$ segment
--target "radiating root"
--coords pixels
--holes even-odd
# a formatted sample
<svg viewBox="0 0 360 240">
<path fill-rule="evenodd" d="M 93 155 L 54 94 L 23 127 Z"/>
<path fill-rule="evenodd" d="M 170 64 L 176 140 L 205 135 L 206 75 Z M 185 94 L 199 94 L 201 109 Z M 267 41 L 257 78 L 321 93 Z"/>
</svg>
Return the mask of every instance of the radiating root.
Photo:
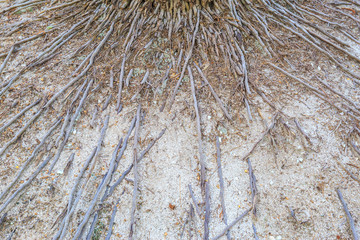
<svg viewBox="0 0 360 240">
<path fill-rule="evenodd" d="M 260 66 L 252 66 L 252 58 L 259 58 L 265 61 L 281 60 L 278 64 L 269 63 L 261 66 L 281 73 L 294 80 L 355 122 L 360 122 L 360 111 L 358 103 L 320 79 L 311 83 L 281 67 L 282 53 L 298 46 L 289 44 L 289 40 L 295 37 L 299 44 L 308 47 L 336 66 L 354 82 L 360 84 L 360 73 L 347 66 L 344 61 L 359 65 L 360 61 L 352 46 L 359 43 L 358 37 L 348 26 L 360 23 L 359 19 L 340 10 L 335 3 L 311 6 L 288 0 L 281 1 L 269 0 L 197 0 L 114 0 L 66 1 L 31 0 L 13 2 L 1 11 L 1 15 L 21 12 L 30 7 L 36 9 L 38 15 L 31 20 L 10 25 L 8 35 L 14 38 L 26 33 L 31 23 L 45 20 L 53 23 L 49 29 L 39 31 L 8 45 L 0 54 L 2 61 L 0 68 L 1 86 L 0 97 L 9 98 L 17 83 L 26 81 L 24 75 L 54 61 L 72 59 L 76 65 L 71 71 L 64 71 L 64 85 L 16 132 L 14 137 L 1 145 L 0 157 L 41 117 L 50 116 L 49 109 L 65 118 L 55 142 L 57 152 L 50 168 L 50 172 L 58 160 L 77 123 L 76 119 L 84 107 L 88 95 L 97 94 L 108 87 L 108 95 L 97 99 L 106 99 L 102 109 L 108 111 L 111 106 L 112 96 L 116 96 L 116 111 L 120 112 L 123 106 L 132 101 L 149 103 L 161 89 L 162 111 L 167 100 L 169 112 L 183 84 L 190 80 L 191 92 L 194 102 L 200 154 L 202 196 L 209 199 L 201 137 L 200 114 L 197 104 L 202 98 L 195 83 L 203 81 L 228 120 L 234 116 L 229 99 L 235 94 L 240 94 L 241 102 L 247 110 L 250 121 L 256 117 L 251 112 L 253 105 L 252 93 L 256 91 L 277 113 L 267 130 L 244 158 L 248 156 L 274 127 L 279 115 L 284 113 L 272 103 L 252 75 L 254 69 Z M 132 169 L 137 172 L 137 163 L 164 132 L 146 148 L 115 183 L 109 186 L 120 157 L 124 154 L 130 135 L 139 119 L 134 118 L 123 144 L 118 144 L 103 183 L 99 187 L 75 233 L 75 238 L 82 235 L 96 204 L 104 202 Z M 72 214 L 90 177 L 83 173 L 87 178 L 78 190 L 81 176 L 75 182 L 65 216 L 54 239 L 66 237 Z M 4 199 L 13 189 L 20 176 L 50 137 L 53 130 L 52 126 L 48 132 L 0 197 Z M 36 44 L 44 46 L 30 59 L 25 61 L 23 67 L 14 70 L 12 62 L 18 53 Z M 225 76 L 219 82 L 224 85 L 232 87 L 232 95 L 225 99 L 208 69 L 222 70 Z M 0 132 L 8 128 L 38 102 L 33 102 L 0 128 Z M 22 190 L 32 182 L 26 181 L 2 206 L 0 214 Z M 110 68 L 109 84 L 96 76 L 96 72 L 106 76 L 108 71 L 97 71 L 103 64 Z M 232 223 L 218 236 L 226 234 L 231 227 L 251 210 L 251 208 Z M 96 116 L 101 107 L 96 106 L 90 125 L 94 128 Z M 86 164 L 92 172 L 96 160 L 90 158 Z M 68 46 L 74 47 L 74 40 L 83 41 L 69 53 Z M 206 238 L 209 233 L 208 225 L 209 215 L 205 215 Z M 135 207 L 133 206 L 130 235 L 133 231 Z M 356 1 L 346 0 L 352 6 L 360 6 Z M 192 74 L 193 65 L 197 70 L 197 80 Z M 92 157 L 97 156 L 101 146 L 97 146 Z M 51 157 L 47 157 L 43 164 L 47 164 Z M 137 190 L 135 185 L 133 205 Z M 139 67 L 146 70 L 139 74 Z M 83 57 L 79 63 L 76 57 Z M 157 52 L 149 57 L 152 50 Z M 195 210 L 200 214 L 197 204 Z M 208 204 L 206 214 L 210 213 Z M 70 95 L 73 101 L 67 100 Z M 295 121 L 301 131 L 301 126 Z"/>
</svg>

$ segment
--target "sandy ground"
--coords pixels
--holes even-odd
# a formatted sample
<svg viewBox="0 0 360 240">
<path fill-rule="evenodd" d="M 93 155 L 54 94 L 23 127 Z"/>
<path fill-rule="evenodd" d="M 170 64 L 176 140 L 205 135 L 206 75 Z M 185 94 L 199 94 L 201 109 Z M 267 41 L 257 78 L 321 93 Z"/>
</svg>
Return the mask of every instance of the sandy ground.
<svg viewBox="0 0 360 240">
<path fill-rule="evenodd" d="M 251 77 L 257 80 L 264 92 L 283 113 L 278 116 L 275 126 L 260 142 L 249 156 L 257 180 L 256 215 L 249 214 L 231 228 L 231 239 L 254 239 L 253 226 L 257 229 L 258 239 L 352 239 L 350 227 L 336 192 L 337 187 L 342 192 L 355 222 L 356 230 L 360 232 L 358 220 L 360 215 L 360 190 L 358 185 L 341 166 L 346 166 L 355 176 L 359 176 L 359 157 L 350 145 L 349 139 L 359 146 L 359 138 L 349 134 L 355 124 L 349 117 L 330 106 L 307 89 L 269 67 L 264 67 L 260 70 L 253 71 Z M 138 165 L 139 180 L 134 239 L 182 239 L 199 239 L 203 238 L 204 206 L 201 194 L 199 177 L 200 171 L 196 121 L 189 81 L 185 81 L 170 112 L 158 110 L 161 97 L 141 105 L 145 115 L 139 131 L 140 151 L 166 127 L 166 132 Z M 116 101 L 114 97 L 106 111 L 100 110 L 109 93 L 116 95 L 117 90 L 103 87 L 90 94 L 66 146 L 51 174 L 47 173 L 48 165 L 9 208 L 5 220 L 0 226 L 0 239 L 6 239 L 14 231 L 12 239 L 51 239 L 58 229 L 58 225 L 52 226 L 65 208 L 73 185 L 83 165 L 97 144 L 106 115 L 110 116 L 109 126 L 93 172 L 73 216 L 66 239 L 70 239 L 87 210 L 98 185 L 109 167 L 112 154 L 121 137 L 125 137 L 138 106 L 137 102 L 127 103 L 118 115 L 115 110 Z M 276 111 L 254 92 L 249 98 L 252 115 L 251 121 L 243 104 L 235 104 L 237 98 L 229 95 L 230 86 L 218 87 L 219 93 L 229 106 L 233 121 L 227 120 L 207 89 L 203 87 L 198 95 L 207 175 L 210 191 L 210 238 L 216 237 L 225 227 L 220 200 L 219 180 L 216 158 L 216 136 L 220 137 L 222 170 L 224 178 L 224 195 L 229 224 L 251 206 L 248 165 L 245 157 L 260 139 L 274 118 Z M 18 83 L 1 100 L 0 127 L 27 105 L 45 94 L 51 94 L 64 86 L 71 70 L 81 59 L 71 61 L 62 55 L 45 65 L 24 75 Z M 21 166 L 63 110 L 60 103 L 55 103 L 54 109 L 42 116 L 2 157 L 0 163 L 0 190 L 4 189 L 12 180 Z M 134 176 L 132 171 L 105 203 L 96 207 L 100 212 L 93 239 L 105 239 L 113 207 L 117 206 L 112 239 L 128 239 L 134 183 Z M 298 75 L 311 80 L 313 75 L 326 76 L 327 83 L 356 102 L 360 102 L 360 87 L 329 62 L 309 53 L 311 61 L 302 63 L 295 54 L 288 60 L 295 65 Z M 16 55 L 0 78 L 3 84 L 26 60 L 40 50 L 40 46 L 35 44 Z M 112 183 L 116 181 L 133 161 L 134 131 L 124 155 L 121 159 Z M 38 105 L 0 136 L 0 147 L 8 142 L 41 105 Z M 42 150 L 12 191 L 30 176 L 47 155 Z M 200 215 L 189 210 L 193 202 L 189 193 L 190 184 L 199 203 Z M 6 50 L 14 38 L 5 36 L 0 39 L 0 49 Z M 212 84 L 217 81 L 216 67 L 205 72 Z M 72 152 L 75 156 L 68 174 L 63 173 Z M 131 88 L 125 89 L 124 98 L 131 98 L 134 92 Z M 294 118 L 300 123 L 309 140 L 296 127 Z M 66 46 L 64 52 L 76 49 L 76 41 Z M 92 128 L 90 124 L 95 107 L 99 109 Z M 131 81 L 140 82 L 143 76 L 139 74 Z M 349 61 L 345 63 L 354 69 L 359 66 Z M 49 23 L 38 23 L 34 28 L 45 27 Z M 200 87 L 200 77 L 195 74 L 195 80 Z M 32 13 L 23 13 L 20 17 L 27 18 Z M 258 62 L 250 60 L 250 66 L 257 66 Z M 105 68 L 99 75 L 109 76 Z M 306 70 L 309 65 L 313 65 L 314 71 Z M 1 25 L 8 21 L 3 16 Z M 60 131 L 56 129 L 53 141 Z M 0 2 L 0 8 L 7 4 Z M 18 100 L 18 105 L 11 106 Z"/>
</svg>

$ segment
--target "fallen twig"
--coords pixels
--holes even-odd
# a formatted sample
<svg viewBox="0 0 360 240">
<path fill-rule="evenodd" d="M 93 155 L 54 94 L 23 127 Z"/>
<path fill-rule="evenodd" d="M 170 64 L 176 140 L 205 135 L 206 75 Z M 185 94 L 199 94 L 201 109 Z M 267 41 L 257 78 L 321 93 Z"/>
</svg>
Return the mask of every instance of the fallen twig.
<svg viewBox="0 0 360 240">
<path fill-rule="evenodd" d="M 300 131 L 311 144 L 310 138 L 305 131 L 304 131 L 302 127 L 296 118 L 295 117 L 294 121 L 297 127 Z"/>
<path fill-rule="evenodd" d="M 357 177 L 344 166 L 341 162 L 337 160 L 337 162 L 345 172 L 349 174 L 352 179 L 356 181 L 360 184 L 360 179 Z"/>
<path fill-rule="evenodd" d="M 189 184 L 188 186 L 191 198 L 192 198 L 194 206 L 195 206 L 195 209 L 199 217 L 201 217 L 201 213 L 198 206 L 198 203 L 192 189 L 191 185 Z"/>
<path fill-rule="evenodd" d="M 257 146 L 265 137 L 274 127 L 277 119 L 278 113 L 276 113 L 273 117 L 271 123 L 267 129 L 262 135 L 259 139 L 254 145 L 248 153 L 243 157 L 242 156 L 242 160 L 244 160 L 250 156 Z"/>
<path fill-rule="evenodd" d="M 123 58 L 119 80 L 118 89 L 118 96 L 117 100 L 116 111 L 119 113 L 121 111 L 122 107 L 121 100 L 123 85 L 124 85 L 123 83 L 125 67 L 126 56 L 124 54 Z"/>
<path fill-rule="evenodd" d="M 360 155 L 360 150 L 355 144 L 353 141 L 350 141 L 350 142 L 352 146 L 356 152 L 356 153 Z"/>
<path fill-rule="evenodd" d="M 258 235 L 257 237 L 257 232 L 256 228 L 254 224 L 252 224 L 253 232 L 254 232 L 254 236 L 255 240 L 259 240 Z"/>
<path fill-rule="evenodd" d="M 11 54 L 15 52 L 18 47 L 18 45 L 13 45 L 10 50 L 7 56 L 2 64 L 1 63 L 0 70 L 0 76 L 7 63 L 10 58 L 11 55 L 13 55 Z"/>
<path fill-rule="evenodd" d="M 218 103 L 220 107 L 224 113 L 226 117 L 230 120 L 232 119 L 231 115 L 228 112 L 221 100 L 218 96 L 213 88 L 208 81 L 201 69 L 196 65 L 198 64 L 194 64 L 200 75 L 208 86 L 209 86 L 211 92 L 215 99 Z"/>
<path fill-rule="evenodd" d="M 196 115 L 196 120 L 198 143 L 199 147 L 200 163 L 200 182 L 201 190 L 204 197 L 205 194 L 205 183 L 206 179 L 205 164 L 205 156 L 203 152 L 202 136 L 201 129 L 201 124 L 200 115 L 197 102 L 194 82 L 192 72 L 190 67 L 188 67 L 188 71 L 190 79 L 191 84 L 191 88 L 194 104 L 195 111 Z"/>
<path fill-rule="evenodd" d="M 141 118 L 140 120 L 141 109 L 141 105 L 139 105 L 137 111 L 136 119 L 137 119 L 135 128 L 134 143 L 133 151 L 134 157 L 133 163 L 134 167 L 134 184 L 133 195 L 131 212 L 130 231 L 129 235 L 129 239 L 133 239 L 133 236 L 135 228 L 135 214 L 137 197 L 138 185 L 138 148 L 139 132 L 140 124 Z"/>
<path fill-rule="evenodd" d="M 220 189 L 220 198 L 222 211 L 223 219 L 225 225 L 228 225 L 226 208 L 225 204 L 224 193 L 224 183 L 222 170 L 221 161 L 221 160 L 220 141 L 218 135 L 216 138 L 217 157 L 217 161 L 218 173 Z M 227 235 L 227 239 L 229 240 L 231 239 L 231 235 L 229 230 L 226 234 Z"/>
<path fill-rule="evenodd" d="M 251 199 L 252 208 L 252 212 L 256 217 L 256 197 L 257 193 L 256 178 L 253 171 L 251 163 L 250 158 L 248 158 L 248 169 L 250 181 Z"/>
<path fill-rule="evenodd" d="M 205 209 L 204 226 L 204 240 L 208 240 L 209 238 L 210 231 L 209 227 L 210 217 L 210 194 L 209 183 L 209 179 L 205 184 Z"/>
<path fill-rule="evenodd" d="M 106 109 L 108 106 L 112 98 L 112 94 L 110 94 L 107 98 L 102 108 L 102 111 L 106 110 Z"/>
<path fill-rule="evenodd" d="M 251 210 L 251 208 L 248 209 L 244 211 L 246 212 L 244 212 L 232 222 L 225 228 L 222 232 L 212 239 L 212 240 L 216 240 L 220 238 L 221 237 L 226 234 L 226 232 L 230 230 L 234 225 L 247 215 Z"/>
<path fill-rule="evenodd" d="M 120 201 L 120 197 L 116 203 L 115 203 L 112 214 L 109 225 L 107 234 L 105 240 L 110 240 L 112 234 L 113 228 L 113 226 L 117 210 L 117 205 Z"/>
<path fill-rule="evenodd" d="M 356 230 L 355 226 L 354 221 L 350 213 L 346 203 L 344 199 L 340 190 L 338 189 L 336 189 L 338 196 L 343 206 L 344 210 L 346 214 L 352 231 L 352 234 L 354 238 L 354 240 L 358 240 L 359 239 Z"/>
</svg>

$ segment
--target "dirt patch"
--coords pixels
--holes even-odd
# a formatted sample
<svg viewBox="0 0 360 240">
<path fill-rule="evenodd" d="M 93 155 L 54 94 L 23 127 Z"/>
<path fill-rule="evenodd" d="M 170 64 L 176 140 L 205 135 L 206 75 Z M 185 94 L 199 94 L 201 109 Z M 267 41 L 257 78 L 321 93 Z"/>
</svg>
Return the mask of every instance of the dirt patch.
<svg viewBox="0 0 360 240">
<path fill-rule="evenodd" d="M 342 166 L 357 177 L 359 173 L 359 156 L 351 145 L 351 141 L 358 147 L 360 142 L 354 126 L 358 123 L 346 114 L 331 106 L 303 85 L 263 64 L 258 50 L 248 49 L 248 53 L 254 56 L 250 61 L 250 80 L 257 84 L 276 110 L 254 91 L 248 98 L 251 119 L 239 93 L 232 94 L 233 80 L 216 64 L 203 71 L 228 107 L 233 117 L 232 121 L 227 120 L 199 75 L 194 73 L 201 118 L 202 137 L 207 175 L 210 191 L 210 238 L 217 236 L 225 227 L 220 199 L 220 189 L 216 158 L 216 136 L 220 137 L 221 157 L 224 180 L 224 196 L 229 223 L 233 221 L 252 205 L 247 156 L 250 158 L 257 181 L 257 215 L 249 214 L 230 229 L 231 239 L 253 239 L 255 225 L 259 239 L 352 239 L 346 216 L 335 189 L 339 188 L 343 194 L 359 231 L 358 216 L 360 216 L 359 183 L 352 179 Z M 196 123 L 189 78 L 185 78 L 171 110 L 159 111 L 166 96 L 159 90 L 176 84 L 171 80 L 163 86 L 148 86 L 140 91 L 140 83 L 145 73 L 146 59 L 125 68 L 126 75 L 132 67 L 135 72 L 129 87 L 125 88 L 123 109 L 118 114 L 116 107 L 117 87 L 109 88 L 110 64 L 121 60 L 115 53 L 107 57 L 101 56 L 102 61 L 87 78 L 94 81 L 95 90 L 90 92 L 61 155 L 52 172 L 48 173 L 48 164 L 27 189 L 20 194 L 7 210 L 7 214 L 0 226 L 0 238 L 5 239 L 14 232 L 12 239 L 50 239 L 56 234 L 62 213 L 67 207 L 72 188 L 85 163 L 97 145 L 106 116 L 110 116 L 109 126 L 98 157 L 69 224 L 69 231 L 65 238 L 70 240 L 85 215 L 99 185 L 106 174 L 116 145 L 126 134 L 136 113 L 140 96 L 148 101 L 141 101 L 144 114 L 139 133 L 139 151 L 143 150 L 166 127 L 166 131 L 139 163 L 138 194 L 136 203 L 134 239 L 199 239 L 203 238 L 204 206 L 200 186 L 200 170 Z M 56 57 L 34 71 L 26 73 L 19 82 L 1 98 L 0 127 L 31 103 L 44 96 L 49 98 L 66 84 L 72 72 L 84 58 L 71 59 L 65 54 Z M 58 117 L 67 115 L 63 103 L 70 103 L 80 86 L 76 85 L 65 92 L 63 98 L 33 124 L 2 156 L 0 164 L 0 185 L 2 192 L 14 178 L 21 167 Z M 293 67 L 293 74 L 323 88 L 314 76 L 319 76 L 332 87 L 357 103 L 360 103 L 360 89 L 349 76 L 340 72 L 333 64 L 310 51 L 304 45 L 301 55 L 288 56 L 289 68 Z M 113 228 L 113 239 L 127 239 L 129 234 L 134 182 L 133 170 L 104 203 L 94 208 L 99 212 L 92 239 L 105 239 L 113 209 L 116 204 L 117 210 Z M 49 35 L 47 39 L 37 42 L 15 56 L 1 77 L 2 83 L 8 81 L 25 62 L 40 51 L 42 44 L 50 42 L 53 36 Z M 2 147 L 15 136 L 17 131 L 42 107 L 41 102 L 2 133 L 0 140 Z M 130 136 L 127 148 L 109 185 L 116 182 L 133 161 L 134 131 Z M 57 150 L 52 148 L 51 152 L 43 148 L 13 188 L 10 195 L 27 180 L 49 153 Z M 63 47 L 62 52 L 71 52 L 85 43 L 80 38 Z M 157 71 L 151 69 L 150 78 L 160 78 L 166 71 L 167 59 Z M 18 35 L 0 38 L 1 47 L 7 50 Z M 194 205 L 189 192 L 190 184 L 199 203 L 200 215 L 190 207 Z M 49 147 L 57 138 L 60 128 L 45 145 Z M 353 70 L 359 65 L 347 59 L 345 63 Z M 16 21 L 32 16 L 33 12 L 24 12 Z M 106 109 L 102 109 L 110 93 L 114 96 Z M 9 20 L 2 16 L 1 25 L 8 25 Z M 67 162 L 73 152 L 75 156 L 70 166 Z M 351 45 L 356 54 L 360 55 L 357 45 Z M 50 24 L 38 24 L 34 29 L 43 28 Z M 117 80 L 120 69 L 113 69 Z M 273 121 L 275 126 L 264 136 Z M 87 223 L 85 233 L 91 227 Z"/>
</svg>

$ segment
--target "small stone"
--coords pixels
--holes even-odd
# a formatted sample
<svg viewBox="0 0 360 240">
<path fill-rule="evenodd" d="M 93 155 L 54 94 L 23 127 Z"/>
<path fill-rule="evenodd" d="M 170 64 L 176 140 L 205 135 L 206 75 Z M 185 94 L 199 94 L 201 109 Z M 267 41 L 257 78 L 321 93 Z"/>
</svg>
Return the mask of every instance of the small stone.
<svg viewBox="0 0 360 240">
<path fill-rule="evenodd" d="M 280 235 L 276 237 L 276 240 L 281 240 L 282 238 Z"/>
<path fill-rule="evenodd" d="M 275 240 L 275 237 L 271 236 L 270 235 L 269 240 Z"/>
<path fill-rule="evenodd" d="M 227 133 L 227 129 L 221 126 L 219 126 L 218 129 L 218 131 L 222 134 L 226 135 Z"/>
</svg>

